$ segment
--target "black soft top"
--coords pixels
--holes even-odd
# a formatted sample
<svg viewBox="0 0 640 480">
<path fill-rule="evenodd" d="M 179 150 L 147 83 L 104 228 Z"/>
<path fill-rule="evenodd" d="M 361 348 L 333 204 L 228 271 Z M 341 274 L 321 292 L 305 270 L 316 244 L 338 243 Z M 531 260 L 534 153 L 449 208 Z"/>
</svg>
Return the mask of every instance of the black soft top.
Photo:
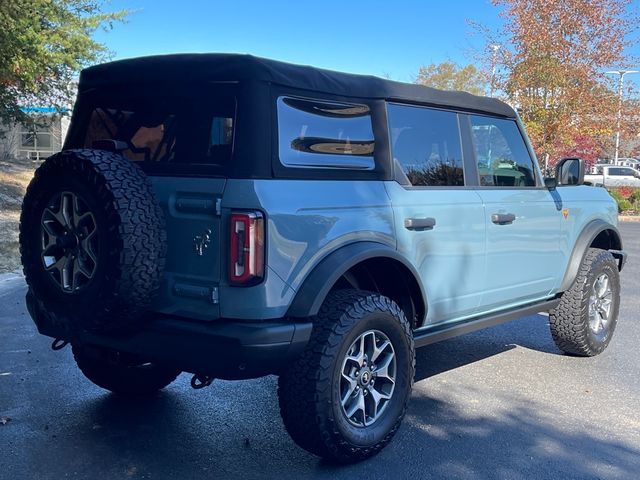
<svg viewBox="0 0 640 480">
<path fill-rule="evenodd" d="M 387 80 L 372 76 L 351 74 L 292 64 L 241 54 L 206 53 L 202 54 L 178 54 L 142 57 L 111 62 L 91 67 L 81 71 L 79 91 L 115 85 L 155 83 L 160 81 L 174 84 L 185 84 L 206 81 L 254 81 L 270 83 L 286 87 L 315 91 L 341 96 L 406 101 L 487 113 L 507 117 L 516 117 L 514 110 L 505 103 L 493 98 L 477 96 L 461 91 L 444 91 L 424 86 Z"/>
</svg>

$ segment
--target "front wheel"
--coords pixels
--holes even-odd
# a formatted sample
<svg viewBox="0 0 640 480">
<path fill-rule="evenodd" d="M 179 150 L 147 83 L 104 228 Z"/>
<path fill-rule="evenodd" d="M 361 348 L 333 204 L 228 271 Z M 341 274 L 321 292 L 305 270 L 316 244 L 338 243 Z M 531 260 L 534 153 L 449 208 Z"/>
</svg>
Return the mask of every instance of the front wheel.
<svg viewBox="0 0 640 480">
<path fill-rule="evenodd" d="M 297 444 L 313 454 L 339 462 L 354 462 L 373 456 L 389 443 L 399 427 L 406 410 L 414 375 L 414 344 L 409 323 L 401 309 L 392 300 L 378 294 L 353 290 L 341 290 L 330 294 L 316 317 L 311 338 L 303 354 L 280 376 L 278 390 L 281 413 L 286 429 Z"/>
<path fill-rule="evenodd" d="M 564 293 L 558 306 L 550 312 L 549 319 L 551 332 L 556 345 L 565 353 L 581 356 L 594 356 L 604 351 L 611 339 L 617 323 L 620 300 L 620 282 L 617 264 L 610 252 L 600 249 L 590 248 L 586 253 L 575 280 L 570 289 Z"/>
</svg>

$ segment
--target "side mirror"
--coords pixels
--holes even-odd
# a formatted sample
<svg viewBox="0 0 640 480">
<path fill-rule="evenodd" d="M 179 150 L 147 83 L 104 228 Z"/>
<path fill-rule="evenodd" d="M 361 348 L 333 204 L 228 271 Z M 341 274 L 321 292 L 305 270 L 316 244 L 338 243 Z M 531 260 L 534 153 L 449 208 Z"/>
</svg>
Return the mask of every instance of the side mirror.
<svg viewBox="0 0 640 480">
<path fill-rule="evenodd" d="M 545 187 L 550 190 L 554 190 L 557 186 L 557 179 L 554 177 L 545 177 L 544 180 Z"/>
<path fill-rule="evenodd" d="M 585 168 L 584 161 L 579 158 L 567 158 L 560 160 L 556 166 L 556 185 L 582 185 L 584 182 Z"/>
</svg>

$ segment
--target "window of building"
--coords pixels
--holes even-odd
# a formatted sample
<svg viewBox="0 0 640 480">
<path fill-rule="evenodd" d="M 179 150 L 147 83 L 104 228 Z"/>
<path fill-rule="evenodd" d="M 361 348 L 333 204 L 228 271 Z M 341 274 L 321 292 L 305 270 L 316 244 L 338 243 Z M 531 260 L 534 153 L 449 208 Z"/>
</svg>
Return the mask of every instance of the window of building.
<svg viewBox="0 0 640 480">
<path fill-rule="evenodd" d="M 388 104 L 388 114 L 393 156 L 395 167 L 401 169 L 410 184 L 414 186 L 464 186 L 464 175 L 462 153 L 457 114 L 452 112 L 428 108 L 394 104 Z"/>
<path fill-rule="evenodd" d="M 24 158 L 39 160 L 47 158 L 54 153 L 53 136 L 50 126 L 44 125 L 37 125 L 33 130 L 23 127 L 20 133 L 20 140 L 19 155 Z"/>
<path fill-rule="evenodd" d="M 284 97 L 279 97 L 277 101 L 279 157 L 282 164 L 289 167 L 306 168 L 336 168 L 370 170 L 374 168 L 374 139 L 370 109 L 365 105 L 340 103 Z"/>
<path fill-rule="evenodd" d="M 532 159 L 515 121 L 511 120 L 471 115 L 472 135 L 478 167 L 481 186 L 521 187 L 536 186 L 536 175 Z"/>
</svg>

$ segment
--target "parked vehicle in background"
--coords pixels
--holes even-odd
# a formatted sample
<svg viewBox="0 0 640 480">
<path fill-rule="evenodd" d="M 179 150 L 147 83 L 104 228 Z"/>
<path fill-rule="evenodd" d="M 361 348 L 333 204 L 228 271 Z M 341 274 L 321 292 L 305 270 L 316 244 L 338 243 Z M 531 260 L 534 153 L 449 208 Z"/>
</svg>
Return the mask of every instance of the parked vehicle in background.
<svg viewBox="0 0 640 480">
<path fill-rule="evenodd" d="M 595 165 L 595 173 L 585 175 L 584 179 L 586 184 L 596 186 L 610 187 L 625 186 L 640 187 L 640 172 L 634 168 L 630 167 L 607 165 Z"/>
<path fill-rule="evenodd" d="M 235 380 L 277 374 L 280 410 L 285 428 L 303 449 L 334 461 L 352 462 L 373 456 L 390 442 L 404 417 L 415 375 L 415 348 L 537 312 L 548 312 L 551 335 L 562 352 L 591 357 L 606 349 L 616 327 L 620 295 L 619 271 L 625 264 L 615 202 L 605 190 L 583 186 L 584 162 L 567 158 L 558 164 L 556 177 L 544 179 L 517 112 L 499 100 L 240 55 L 204 54 L 129 59 L 89 68 L 80 77 L 78 98 L 64 150 L 49 158 L 37 171 L 24 199 L 19 240 L 28 289 L 27 307 L 41 334 L 53 337 L 55 350 L 70 342 L 79 368 L 93 383 L 125 397 L 152 394 L 171 383 L 181 371 L 192 373 L 192 387 L 201 389 L 215 379 Z"/>
</svg>

